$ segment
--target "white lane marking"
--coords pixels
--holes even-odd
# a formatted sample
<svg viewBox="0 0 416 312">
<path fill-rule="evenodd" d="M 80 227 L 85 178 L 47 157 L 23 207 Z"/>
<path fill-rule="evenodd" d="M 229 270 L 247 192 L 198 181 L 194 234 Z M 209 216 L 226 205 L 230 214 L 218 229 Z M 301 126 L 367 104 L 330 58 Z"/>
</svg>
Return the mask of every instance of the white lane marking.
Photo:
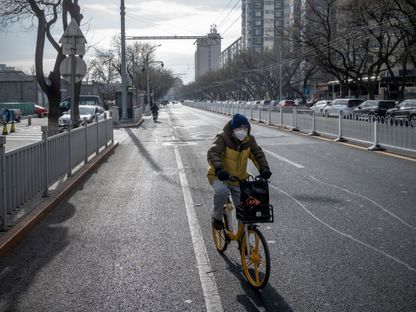
<svg viewBox="0 0 416 312">
<path fill-rule="evenodd" d="M 322 181 L 318 179 L 313 176 L 309 176 L 315 181 L 321 183 L 346 192 L 353 195 L 364 199 L 369 201 L 394 218 L 411 229 L 416 230 L 416 228 L 405 221 L 390 211 L 383 207 L 379 204 L 373 200 L 363 195 L 356 193 L 353 192 L 349 190 L 332 184 Z"/>
<path fill-rule="evenodd" d="M 221 302 L 221 298 L 219 294 L 213 271 L 211 267 L 207 251 L 204 242 L 203 236 L 199 224 L 195 209 L 194 204 L 184 168 L 177 145 L 173 145 L 177 165 L 179 172 L 179 176 L 183 192 L 184 199 L 188 220 L 194 250 L 197 262 L 197 266 L 199 273 L 202 288 L 206 306 L 208 312 L 223 312 L 224 310 Z M 171 132 L 174 133 L 169 115 L 168 120 Z M 172 140 L 176 140 L 175 136 L 172 134 Z"/>
<path fill-rule="evenodd" d="M 263 152 L 264 151 L 276 158 L 296 167 L 297 168 L 301 169 L 305 167 L 304 166 L 297 163 L 293 162 L 286 158 L 276 154 L 268 150 L 263 148 Z"/>
<path fill-rule="evenodd" d="M 340 231 L 325 222 L 319 218 L 315 215 L 309 210 L 300 202 L 295 198 L 286 192 L 279 188 L 271 184 L 270 185 L 271 187 L 279 191 L 287 196 L 297 203 L 300 206 L 317 221 L 338 234 L 357 243 L 375 251 L 392 260 L 406 267 L 407 267 L 407 269 L 411 271 L 416 272 L 416 268 L 414 268 L 406 263 L 395 257 L 381 250 L 370 245 L 355 238 L 351 235 Z"/>
</svg>

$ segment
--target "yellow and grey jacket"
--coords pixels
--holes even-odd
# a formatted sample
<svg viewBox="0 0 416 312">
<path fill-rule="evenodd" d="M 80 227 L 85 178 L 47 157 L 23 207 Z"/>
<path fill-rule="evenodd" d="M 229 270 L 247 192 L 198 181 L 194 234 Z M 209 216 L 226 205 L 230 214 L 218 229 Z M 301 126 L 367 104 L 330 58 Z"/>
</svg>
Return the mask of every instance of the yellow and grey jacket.
<svg viewBox="0 0 416 312">
<path fill-rule="evenodd" d="M 223 169 L 227 171 L 231 176 L 235 176 L 241 179 L 248 179 L 247 167 L 248 159 L 250 158 L 259 171 L 265 169 L 270 170 L 264 153 L 260 146 L 257 143 L 254 137 L 249 132 L 247 137 L 241 142 L 236 139 L 228 122 L 224 127 L 222 131 L 217 134 L 210 148 L 207 153 L 207 157 L 209 165 L 208 174 L 207 174 L 209 182 L 212 184 L 216 178 L 216 171 Z"/>
</svg>

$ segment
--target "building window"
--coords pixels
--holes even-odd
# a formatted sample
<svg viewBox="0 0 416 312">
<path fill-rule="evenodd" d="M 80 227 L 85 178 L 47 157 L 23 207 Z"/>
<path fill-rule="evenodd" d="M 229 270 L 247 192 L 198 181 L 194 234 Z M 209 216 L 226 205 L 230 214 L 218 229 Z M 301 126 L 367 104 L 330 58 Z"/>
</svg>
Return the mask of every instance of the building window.
<svg viewBox="0 0 416 312">
<path fill-rule="evenodd" d="M 262 21 L 260 20 L 261 21 L 257 20 L 259 21 L 255 21 L 255 26 L 262 26 Z"/>
<path fill-rule="evenodd" d="M 262 12 L 260 11 L 255 11 L 255 17 L 261 17 L 262 16 Z"/>
</svg>

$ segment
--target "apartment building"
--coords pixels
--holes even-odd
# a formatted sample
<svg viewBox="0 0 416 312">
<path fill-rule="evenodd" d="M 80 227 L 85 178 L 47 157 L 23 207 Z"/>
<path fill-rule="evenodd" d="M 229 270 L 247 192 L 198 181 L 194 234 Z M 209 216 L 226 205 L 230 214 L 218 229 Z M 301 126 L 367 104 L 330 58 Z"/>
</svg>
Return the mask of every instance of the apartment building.
<svg viewBox="0 0 416 312">
<path fill-rule="evenodd" d="M 289 8 L 289 0 L 265 0 L 261 1 L 257 0 L 242 0 L 242 48 L 250 52 L 261 53 L 268 49 L 272 49 L 278 45 L 282 40 L 285 30 L 288 26 Z"/>
</svg>

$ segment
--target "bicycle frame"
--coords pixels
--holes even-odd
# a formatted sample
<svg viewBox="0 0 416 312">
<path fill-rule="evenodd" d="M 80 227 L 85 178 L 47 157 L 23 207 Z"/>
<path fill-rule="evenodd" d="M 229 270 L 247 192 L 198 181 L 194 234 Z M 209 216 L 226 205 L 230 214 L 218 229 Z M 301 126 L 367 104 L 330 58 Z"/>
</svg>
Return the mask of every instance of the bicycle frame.
<svg viewBox="0 0 416 312">
<path fill-rule="evenodd" d="M 247 238 L 248 236 L 248 224 L 243 223 L 239 222 L 237 231 L 235 232 L 231 230 L 228 229 L 227 226 L 224 228 L 224 230 L 228 238 L 232 241 L 240 241 L 243 237 L 245 234 Z M 230 208 L 231 205 L 232 209 L 229 211 L 235 210 L 234 206 L 230 200 L 228 200 L 227 204 L 226 202 L 226 207 L 224 207 L 224 213 L 227 217 L 227 218 L 231 217 L 232 219 L 234 218 L 231 213 L 229 217 L 225 212 L 225 210 Z M 247 252 L 248 255 L 249 253 L 249 244 L 246 244 Z M 234 220 L 227 220 L 227 222 L 231 222 Z"/>
</svg>

